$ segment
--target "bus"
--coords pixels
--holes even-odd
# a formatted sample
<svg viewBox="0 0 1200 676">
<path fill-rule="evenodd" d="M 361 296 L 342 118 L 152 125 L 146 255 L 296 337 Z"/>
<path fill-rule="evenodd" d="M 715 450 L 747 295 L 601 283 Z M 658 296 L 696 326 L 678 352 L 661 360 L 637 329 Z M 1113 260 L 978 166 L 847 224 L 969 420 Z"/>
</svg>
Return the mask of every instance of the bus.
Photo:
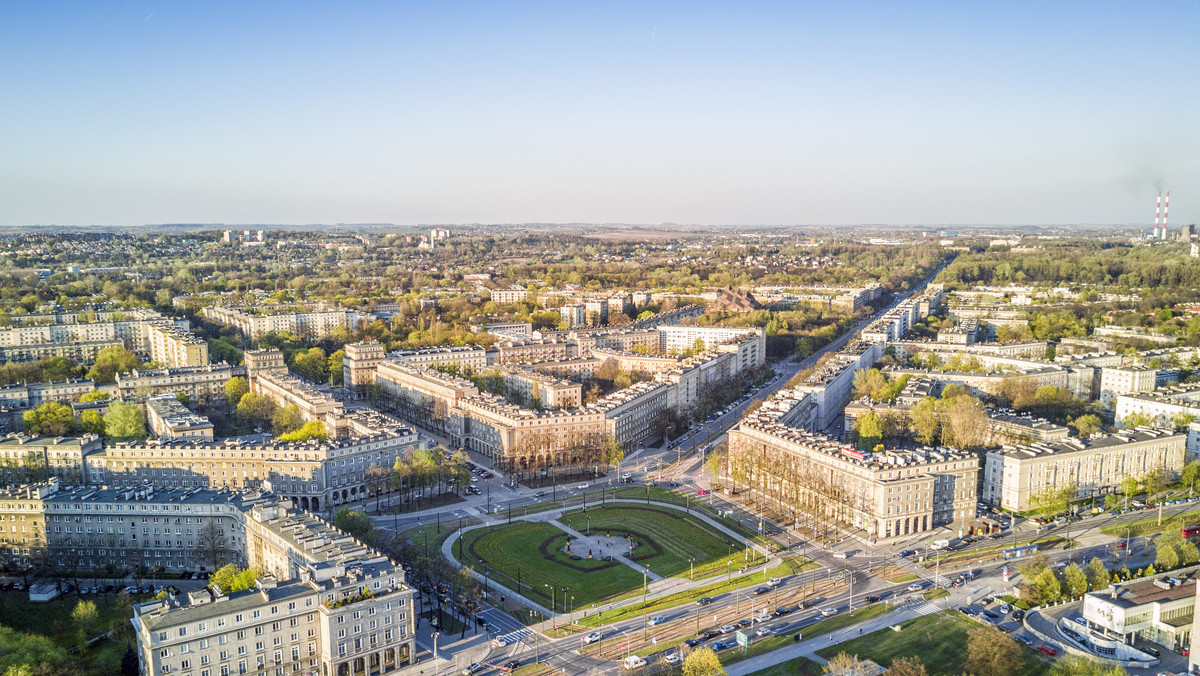
<svg viewBox="0 0 1200 676">
<path fill-rule="evenodd" d="M 1181 529 L 1181 535 L 1186 538 L 1196 537 L 1200 536 L 1200 525 L 1194 525 L 1190 526 L 1187 526 Z"/>
</svg>

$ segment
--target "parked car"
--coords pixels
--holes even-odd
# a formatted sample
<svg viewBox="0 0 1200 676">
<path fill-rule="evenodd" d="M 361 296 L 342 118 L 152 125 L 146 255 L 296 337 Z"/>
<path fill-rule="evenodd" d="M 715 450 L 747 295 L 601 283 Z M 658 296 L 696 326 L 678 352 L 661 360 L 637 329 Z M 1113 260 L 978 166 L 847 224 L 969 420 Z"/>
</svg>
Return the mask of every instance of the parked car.
<svg viewBox="0 0 1200 676">
<path fill-rule="evenodd" d="M 1041 645 L 1037 647 L 1037 650 L 1047 655 L 1052 656 L 1057 656 L 1057 650 L 1051 646 L 1045 645 Z"/>
<path fill-rule="evenodd" d="M 1022 634 L 1017 636 L 1017 639 L 1028 646 L 1033 646 L 1033 639 L 1026 635 Z"/>
<path fill-rule="evenodd" d="M 666 664 L 674 666 L 680 663 L 681 659 L 678 653 L 672 652 L 664 655 L 662 659 Z"/>
<path fill-rule="evenodd" d="M 1013 610 L 1012 615 L 1012 619 L 1016 621 L 1022 621 L 1025 615 L 1025 610 L 1018 608 Z"/>
<path fill-rule="evenodd" d="M 1140 647 L 1139 649 L 1144 652 L 1149 654 L 1155 657 L 1160 657 L 1160 652 L 1158 649 L 1151 647 L 1148 646 L 1144 647 Z"/>
</svg>

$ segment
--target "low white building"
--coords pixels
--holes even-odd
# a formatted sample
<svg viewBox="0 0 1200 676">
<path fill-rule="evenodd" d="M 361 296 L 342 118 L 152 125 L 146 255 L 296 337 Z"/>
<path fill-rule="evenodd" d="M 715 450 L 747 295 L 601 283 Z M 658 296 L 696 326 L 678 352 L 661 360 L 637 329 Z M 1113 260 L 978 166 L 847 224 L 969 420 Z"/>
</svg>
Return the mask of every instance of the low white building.
<svg viewBox="0 0 1200 676">
<path fill-rule="evenodd" d="M 1089 624 L 1121 638 L 1124 643 L 1131 645 L 1138 639 L 1161 645 L 1173 651 L 1190 646 L 1196 597 L 1196 576 L 1197 568 L 1175 570 L 1156 577 L 1111 586 L 1107 589 L 1086 594 L 1083 603 L 1082 616 Z"/>
</svg>

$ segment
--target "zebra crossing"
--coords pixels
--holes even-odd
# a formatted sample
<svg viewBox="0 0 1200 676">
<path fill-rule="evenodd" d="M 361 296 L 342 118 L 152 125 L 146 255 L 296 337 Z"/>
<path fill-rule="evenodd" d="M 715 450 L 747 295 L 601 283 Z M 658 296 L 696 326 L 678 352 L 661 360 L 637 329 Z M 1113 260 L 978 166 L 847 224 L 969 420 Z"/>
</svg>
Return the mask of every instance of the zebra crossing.
<svg viewBox="0 0 1200 676">
<path fill-rule="evenodd" d="M 503 634 L 497 636 L 496 638 L 503 642 L 504 645 L 512 645 L 520 643 L 522 639 L 532 634 L 532 631 L 525 627 Z"/>
<path fill-rule="evenodd" d="M 912 601 L 905 605 L 905 609 L 915 613 L 920 616 L 922 616 L 941 612 L 942 609 L 924 600 L 917 601 Z"/>
</svg>

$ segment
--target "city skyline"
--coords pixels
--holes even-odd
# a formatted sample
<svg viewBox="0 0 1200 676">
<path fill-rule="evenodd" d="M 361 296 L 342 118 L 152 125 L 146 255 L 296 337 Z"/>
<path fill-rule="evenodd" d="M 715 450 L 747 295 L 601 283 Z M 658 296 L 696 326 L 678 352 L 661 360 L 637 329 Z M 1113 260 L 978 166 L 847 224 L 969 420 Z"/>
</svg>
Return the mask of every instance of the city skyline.
<svg viewBox="0 0 1200 676">
<path fill-rule="evenodd" d="M 435 6 L 370 3 L 334 8 L 228 4 L 176 7 L 145 3 L 111 6 L 9 5 L 0 24 L 0 54 L 10 66 L 0 80 L 8 105 L 0 116 L 8 133 L 0 142 L 0 224 L 303 223 L 444 223 L 945 224 L 1144 223 L 1149 233 L 1155 193 L 1172 191 L 1172 228 L 1200 220 L 1190 188 L 1200 176 L 1194 157 L 1200 138 L 1188 112 L 1196 107 L 1196 6 L 1164 2 L 1146 6 L 1017 4 L 998 9 L 926 2 L 906 9 L 873 2 L 850 8 L 765 3 L 736 9 L 671 3 L 599 8 L 544 4 Z"/>
</svg>

